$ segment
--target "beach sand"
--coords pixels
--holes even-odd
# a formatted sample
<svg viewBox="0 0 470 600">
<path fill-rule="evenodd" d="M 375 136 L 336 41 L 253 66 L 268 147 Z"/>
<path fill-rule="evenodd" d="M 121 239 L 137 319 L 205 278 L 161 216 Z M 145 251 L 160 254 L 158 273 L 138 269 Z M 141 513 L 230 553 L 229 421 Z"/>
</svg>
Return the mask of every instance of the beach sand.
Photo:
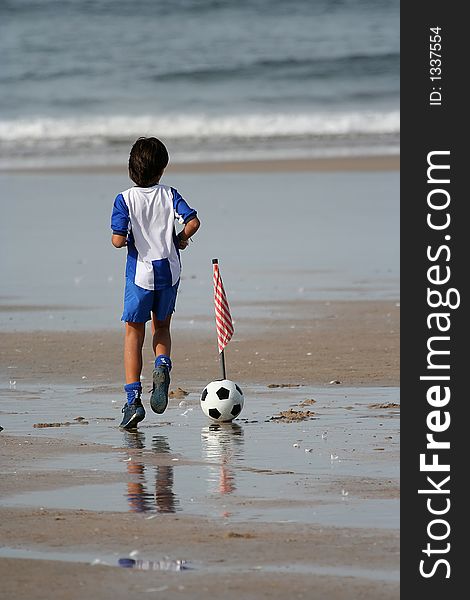
<svg viewBox="0 0 470 600">
<path fill-rule="evenodd" d="M 395 599 L 399 597 L 398 447 L 399 319 L 399 299 L 286 301 L 261 299 L 250 303 L 258 317 L 242 319 L 226 352 L 228 375 L 246 390 L 247 403 L 237 428 L 224 437 L 207 427 L 197 405 L 201 388 L 219 375 L 212 320 L 201 315 L 194 328 L 174 327 L 172 391 L 180 387 L 189 393 L 185 401 L 194 412 L 184 415 L 176 398 L 162 419 L 150 413 L 142 425 L 142 441 L 125 439 L 116 429 L 122 397 L 122 335 L 120 329 L 84 331 L 4 331 L 0 333 L 1 414 L 0 463 L 3 474 L 0 495 L 0 571 L 3 597 L 16 599 L 149 598 L 262 598 Z M 193 568 L 179 572 L 120 569 L 113 566 L 118 556 L 128 556 L 135 548 L 143 559 L 185 559 Z M 147 477 L 155 471 L 157 490 L 163 475 L 174 484 L 183 509 L 163 515 Z M 296 407 L 309 398 L 317 418 L 296 424 L 268 422 L 281 408 Z M 145 499 L 144 488 L 150 493 L 154 508 L 133 512 L 131 500 L 109 498 L 109 508 L 99 509 L 114 486 L 122 486 Z M 376 165 L 362 161 L 336 162 L 334 168 L 397 168 L 396 159 L 385 158 Z M 79 414 L 91 424 L 35 429 L 32 424 L 39 421 L 72 421 Z M 38 306 L 8 300 L 7 311 L 33 313 Z M 105 485 L 95 507 L 80 490 Z M 147 338 L 144 365 L 144 389 L 151 376 L 152 359 Z M 76 488 L 78 506 L 62 504 L 62 491 Z M 57 507 L 48 495 L 28 506 L 27 493 L 57 493 Z M 167 439 L 172 449 L 155 455 L 155 438 Z M 323 447 L 321 433 L 326 427 L 331 441 Z M 315 164 L 316 168 L 329 170 L 335 161 Z M 213 492 L 199 490 L 200 481 L 207 481 Z M 255 165 L 266 172 L 280 165 Z M 206 451 L 201 457 L 194 450 L 196 442 Z M 294 169 L 307 170 L 313 165 L 298 163 Z M 11 503 L 20 493 L 27 500 Z M 245 446 L 236 445 L 242 432 Z M 233 172 L 247 166 L 232 164 Z M 191 512 L 192 485 L 195 509 Z"/>
<path fill-rule="evenodd" d="M 395 301 L 296 302 L 289 303 L 264 303 L 265 308 L 277 309 L 284 315 L 282 319 L 272 318 L 245 319 L 225 352 L 230 376 L 239 382 L 266 383 L 328 384 L 332 380 L 340 380 L 344 385 L 397 386 L 399 379 L 399 307 Z M 74 332 L 0 332 L 0 372 L 6 377 L 9 371 L 17 381 L 46 383 L 51 382 L 81 382 L 83 376 L 94 385 L 112 385 L 122 380 L 122 350 L 124 329 L 112 331 Z M 205 328 L 187 331 L 177 328 L 173 331 L 173 379 L 176 385 L 203 386 L 206 382 L 219 376 L 219 363 L 216 350 L 212 320 Z M 146 342 L 144 375 L 150 378 L 153 362 L 148 331 Z"/>
<path fill-rule="evenodd" d="M 181 162 L 171 163 L 165 171 L 170 174 L 175 173 L 241 173 L 306 172 L 370 171 L 398 171 L 400 163 L 399 156 L 392 154 L 387 156 L 379 155 L 337 156 L 327 157 L 242 160 L 204 161 L 188 163 Z M 69 164 L 65 165 L 42 166 L 38 167 L 10 166 L 6 168 L 0 168 L 0 172 L 15 174 L 41 174 L 45 173 L 68 174 L 127 174 L 125 167 L 121 166 L 101 164 L 97 165 L 89 164 L 76 165 Z"/>
</svg>

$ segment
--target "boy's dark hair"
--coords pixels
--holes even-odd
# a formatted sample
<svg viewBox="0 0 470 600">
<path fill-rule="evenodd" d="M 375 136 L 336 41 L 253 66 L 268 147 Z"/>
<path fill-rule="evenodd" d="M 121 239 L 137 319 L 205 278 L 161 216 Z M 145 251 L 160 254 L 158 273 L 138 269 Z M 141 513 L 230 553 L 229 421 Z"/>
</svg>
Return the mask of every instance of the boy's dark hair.
<svg viewBox="0 0 470 600">
<path fill-rule="evenodd" d="M 130 178 L 140 187 L 148 187 L 157 183 L 161 175 L 168 164 L 169 160 L 168 152 L 164 144 L 158 139 L 154 137 L 146 138 L 141 136 L 133 145 L 130 153 L 128 166 Z"/>
</svg>

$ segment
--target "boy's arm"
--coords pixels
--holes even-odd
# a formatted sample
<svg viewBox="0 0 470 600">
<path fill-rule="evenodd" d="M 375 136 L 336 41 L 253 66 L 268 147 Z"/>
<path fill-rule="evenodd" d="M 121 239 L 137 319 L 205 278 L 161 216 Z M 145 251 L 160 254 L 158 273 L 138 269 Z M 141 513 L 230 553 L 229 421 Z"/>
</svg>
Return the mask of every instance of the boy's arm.
<svg viewBox="0 0 470 600">
<path fill-rule="evenodd" d="M 175 188 L 171 188 L 173 199 L 173 205 L 176 219 L 181 223 L 185 223 L 184 228 L 178 235 L 178 243 L 179 249 L 184 249 L 188 246 L 189 240 L 196 232 L 200 226 L 200 222 L 197 216 L 197 211 L 190 207 Z"/>
<path fill-rule="evenodd" d="M 127 237 L 129 225 L 129 211 L 122 194 L 119 194 L 115 200 L 111 217 L 111 222 L 112 236 L 111 240 L 113 245 L 117 248 L 121 248 L 127 245 Z"/>
<path fill-rule="evenodd" d="M 195 215 L 191 220 L 186 223 L 183 230 L 178 234 L 179 246 L 180 249 L 184 249 L 188 246 L 189 242 L 189 238 L 196 233 L 200 226 L 200 220 Z"/>
<path fill-rule="evenodd" d="M 126 236 L 121 235 L 113 233 L 112 235 L 112 239 L 111 239 L 113 246 L 117 248 L 121 248 L 127 245 L 127 240 Z"/>
</svg>

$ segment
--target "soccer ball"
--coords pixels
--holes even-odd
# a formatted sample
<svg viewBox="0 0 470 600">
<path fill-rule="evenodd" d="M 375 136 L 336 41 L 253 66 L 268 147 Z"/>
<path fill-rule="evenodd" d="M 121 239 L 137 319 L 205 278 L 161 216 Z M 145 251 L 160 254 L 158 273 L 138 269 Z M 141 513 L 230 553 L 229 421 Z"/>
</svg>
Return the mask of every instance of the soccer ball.
<svg viewBox="0 0 470 600">
<path fill-rule="evenodd" d="M 214 421 L 221 422 L 227 422 L 231 421 L 239 415 L 244 405 L 244 398 L 242 390 L 235 382 L 225 379 L 211 382 L 205 387 L 201 395 L 200 404 L 205 415 Z"/>
</svg>

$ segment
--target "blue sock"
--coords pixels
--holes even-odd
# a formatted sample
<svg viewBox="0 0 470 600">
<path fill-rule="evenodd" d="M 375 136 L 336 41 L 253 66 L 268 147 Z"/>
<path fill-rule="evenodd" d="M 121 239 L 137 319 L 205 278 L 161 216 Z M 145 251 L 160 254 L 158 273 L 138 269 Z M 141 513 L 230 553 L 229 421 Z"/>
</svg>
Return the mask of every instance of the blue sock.
<svg viewBox="0 0 470 600">
<path fill-rule="evenodd" d="M 124 389 L 127 395 L 127 402 L 130 406 L 136 399 L 140 397 L 142 390 L 142 386 L 140 381 L 124 385 Z"/>
<path fill-rule="evenodd" d="M 157 356 L 155 360 L 155 368 L 159 367 L 160 366 L 166 366 L 170 372 L 172 366 L 172 362 L 170 357 L 162 354 L 162 355 Z"/>
</svg>

